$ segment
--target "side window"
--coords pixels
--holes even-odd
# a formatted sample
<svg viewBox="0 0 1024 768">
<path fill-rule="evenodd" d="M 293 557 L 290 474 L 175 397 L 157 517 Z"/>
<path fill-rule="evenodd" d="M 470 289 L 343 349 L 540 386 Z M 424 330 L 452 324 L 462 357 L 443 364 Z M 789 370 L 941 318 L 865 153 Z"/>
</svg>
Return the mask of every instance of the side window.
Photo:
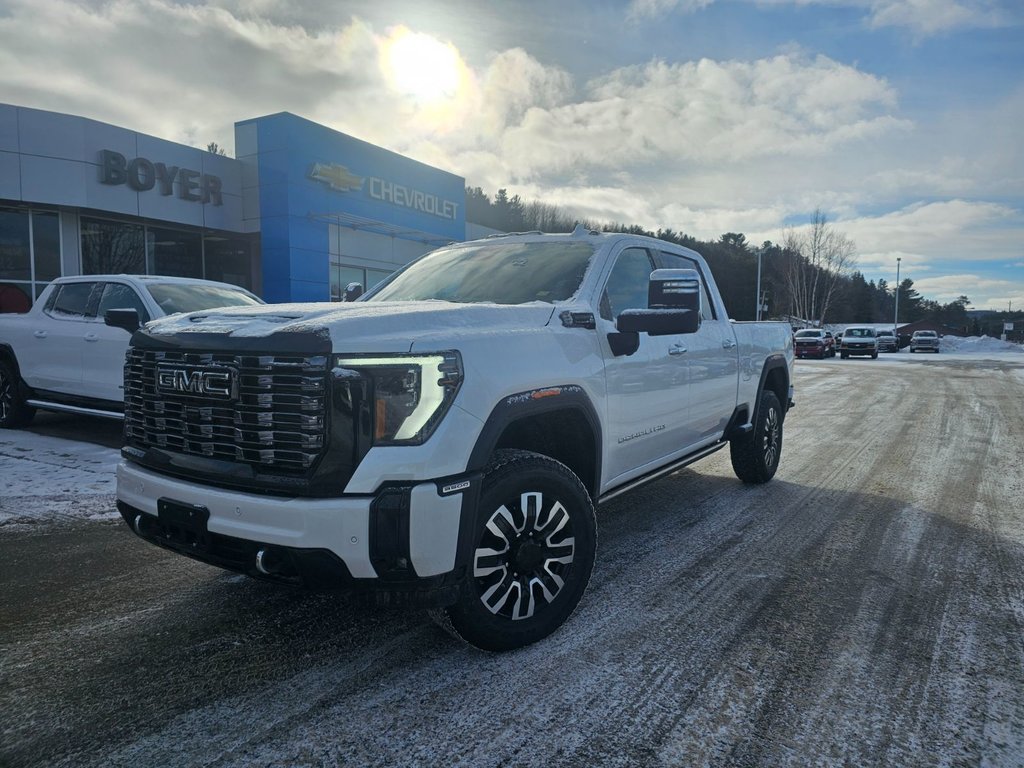
<svg viewBox="0 0 1024 768">
<path fill-rule="evenodd" d="M 613 321 L 623 309 L 646 309 L 648 305 L 650 275 L 654 268 L 653 263 L 647 250 L 642 248 L 627 248 L 618 257 L 611 274 L 608 279 L 601 304 L 601 317 Z"/>
<path fill-rule="evenodd" d="M 701 314 L 703 320 L 715 320 L 715 310 L 707 286 L 707 278 L 696 261 L 687 257 L 662 251 L 658 253 L 659 267 L 673 269 L 690 269 L 697 270 L 701 276 L 702 291 Z"/>
<path fill-rule="evenodd" d="M 55 291 L 51 300 L 46 308 L 49 313 L 57 317 L 72 318 L 83 318 L 91 316 L 89 311 L 91 298 L 94 288 L 97 284 L 93 282 L 75 282 L 62 285 Z"/>
<path fill-rule="evenodd" d="M 129 286 L 119 283 L 105 283 L 97 311 L 97 317 L 102 318 L 107 310 L 114 309 L 137 309 L 140 323 L 146 322 L 151 318 L 143 302 L 136 292 Z"/>
</svg>

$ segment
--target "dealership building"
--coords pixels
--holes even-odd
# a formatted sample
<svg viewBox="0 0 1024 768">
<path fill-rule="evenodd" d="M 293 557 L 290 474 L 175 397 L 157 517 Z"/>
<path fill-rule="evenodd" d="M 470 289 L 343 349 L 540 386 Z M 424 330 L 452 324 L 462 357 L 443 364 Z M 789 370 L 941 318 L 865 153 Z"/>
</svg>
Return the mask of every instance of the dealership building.
<svg viewBox="0 0 1024 768">
<path fill-rule="evenodd" d="M 416 257 L 443 244 L 480 236 L 490 231 L 465 222 L 465 179 L 285 112 L 235 123 L 235 159 L 82 117 L 0 104 L 0 311 L 25 311 L 49 281 L 61 275 L 124 273 L 204 277 L 247 287 L 270 302 L 339 300 L 351 281 L 370 287 Z"/>
</svg>

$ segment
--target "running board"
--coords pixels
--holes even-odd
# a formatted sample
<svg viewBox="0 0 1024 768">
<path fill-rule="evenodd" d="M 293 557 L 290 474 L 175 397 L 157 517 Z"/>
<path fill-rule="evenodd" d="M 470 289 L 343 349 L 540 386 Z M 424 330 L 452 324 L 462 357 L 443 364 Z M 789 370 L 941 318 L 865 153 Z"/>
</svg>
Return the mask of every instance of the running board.
<svg viewBox="0 0 1024 768">
<path fill-rule="evenodd" d="M 102 410 L 45 401 L 35 400 L 26 400 L 26 405 L 36 408 L 51 411 L 55 411 L 120 420 L 124 419 L 123 413 Z"/>
<path fill-rule="evenodd" d="M 728 441 L 723 440 L 669 464 L 653 472 L 628 482 L 602 495 L 598 500 L 599 505 L 611 500 L 620 495 L 668 475 L 714 453 L 728 445 Z"/>
</svg>

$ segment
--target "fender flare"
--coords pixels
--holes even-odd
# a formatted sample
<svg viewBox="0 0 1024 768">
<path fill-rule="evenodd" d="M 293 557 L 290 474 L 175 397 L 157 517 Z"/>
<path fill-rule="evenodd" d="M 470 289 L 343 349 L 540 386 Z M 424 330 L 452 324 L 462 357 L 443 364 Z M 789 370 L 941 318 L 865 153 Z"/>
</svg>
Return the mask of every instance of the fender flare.
<svg viewBox="0 0 1024 768">
<path fill-rule="evenodd" d="M 568 410 L 577 412 L 583 417 L 593 434 L 595 442 L 594 477 L 580 478 L 585 486 L 597 490 L 600 486 L 602 459 L 603 433 L 601 423 L 593 404 L 584 389 L 577 385 L 556 385 L 521 392 L 504 397 L 494 406 L 483 427 L 471 452 L 467 468 L 471 472 L 482 471 L 486 466 L 498 443 L 501 436 L 510 425 L 524 418 Z"/>
<path fill-rule="evenodd" d="M 772 371 L 781 369 L 783 373 L 785 392 L 779 399 L 783 409 L 783 418 L 789 409 L 789 401 L 788 392 L 790 384 L 789 369 L 785 355 L 780 353 L 768 355 L 763 365 L 757 390 L 757 397 L 753 404 L 753 411 L 750 423 L 755 423 L 759 414 L 760 402 L 760 393 L 765 389 L 768 376 Z"/>
</svg>

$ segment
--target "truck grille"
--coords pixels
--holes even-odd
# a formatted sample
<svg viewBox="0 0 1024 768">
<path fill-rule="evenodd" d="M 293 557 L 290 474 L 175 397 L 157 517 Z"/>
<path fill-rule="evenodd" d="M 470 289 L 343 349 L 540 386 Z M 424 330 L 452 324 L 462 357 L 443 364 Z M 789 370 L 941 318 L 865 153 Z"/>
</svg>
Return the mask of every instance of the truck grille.
<svg viewBox="0 0 1024 768">
<path fill-rule="evenodd" d="M 212 352 L 159 351 L 130 347 L 125 366 L 125 443 L 140 449 L 157 448 L 178 453 L 244 463 L 261 470 L 307 472 L 327 448 L 328 356 L 241 355 Z"/>
</svg>

